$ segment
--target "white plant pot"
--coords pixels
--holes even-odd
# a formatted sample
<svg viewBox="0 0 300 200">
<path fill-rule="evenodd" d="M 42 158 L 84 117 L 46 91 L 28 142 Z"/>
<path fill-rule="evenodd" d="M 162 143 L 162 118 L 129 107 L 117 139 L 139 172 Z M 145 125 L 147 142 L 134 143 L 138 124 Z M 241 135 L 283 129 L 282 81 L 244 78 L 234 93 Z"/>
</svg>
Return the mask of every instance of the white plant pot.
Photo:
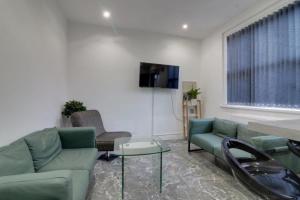
<svg viewBox="0 0 300 200">
<path fill-rule="evenodd" d="M 190 106 L 194 106 L 197 105 L 197 99 L 193 99 L 189 101 Z"/>
</svg>

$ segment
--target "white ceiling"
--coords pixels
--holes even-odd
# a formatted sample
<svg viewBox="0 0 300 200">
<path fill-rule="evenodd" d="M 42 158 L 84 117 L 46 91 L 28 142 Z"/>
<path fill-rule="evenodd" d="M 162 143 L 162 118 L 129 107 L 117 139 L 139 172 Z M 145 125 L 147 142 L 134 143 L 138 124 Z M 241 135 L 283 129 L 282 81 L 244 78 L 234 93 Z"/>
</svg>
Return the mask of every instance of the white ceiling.
<svg viewBox="0 0 300 200">
<path fill-rule="evenodd" d="M 201 39 L 215 29 L 221 26 L 235 16 L 240 15 L 244 10 L 263 0 L 58 0 L 67 18 L 72 21 L 77 21 L 86 23 L 113 26 L 117 28 L 126 28 L 170 34 L 187 37 Z M 102 14 L 103 9 L 111 11 L 112 16 L 110 20 L 103 19 Z M 184 23 L 189 23 L 189 29 L 185 31 L 180 26 Z"/>
</svg>

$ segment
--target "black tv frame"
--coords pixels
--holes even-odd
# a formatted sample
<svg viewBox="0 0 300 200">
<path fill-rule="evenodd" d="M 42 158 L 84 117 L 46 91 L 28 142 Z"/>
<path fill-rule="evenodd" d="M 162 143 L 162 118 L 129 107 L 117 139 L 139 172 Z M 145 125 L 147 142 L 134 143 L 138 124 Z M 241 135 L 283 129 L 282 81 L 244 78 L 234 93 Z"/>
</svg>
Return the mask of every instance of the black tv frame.
<svg viewBox="0 0 300 200">
<path fill-rule="evenodd" d="M 145 62 L 140 62 L 139 84 L 139 87 L 144 88 L 154 88 L 173 89 L 178 89 L 179 85 L 179 77 L 180 67 L 175 65 L 170 65 L 153 63 Z M 165 81 L 161 80 L 163 81 L 159 84 L 157 81 L 159 78 L 159 73 L 160 72 L 151 74 L 151 70 L 150 68 L 148 73 L 144 73 L 141 71 L 143 71 L 143 67 L 145 68 L 148 64 L 148 67 L 152 67 L 151 66 L 155 68 L 154 71 L 156 70 L 159 71 L 163 69 L 169 69 L 171 68 L 176 70 L 173 72 L 177 73 L 173 79 L 174 80 L 172 80 L 168 78 L 168 80 L 166 84 L 162 84 Z M 144 75 L 145 77 L 143 78 L 142 79 L 143 73 Z"/>
</svg>

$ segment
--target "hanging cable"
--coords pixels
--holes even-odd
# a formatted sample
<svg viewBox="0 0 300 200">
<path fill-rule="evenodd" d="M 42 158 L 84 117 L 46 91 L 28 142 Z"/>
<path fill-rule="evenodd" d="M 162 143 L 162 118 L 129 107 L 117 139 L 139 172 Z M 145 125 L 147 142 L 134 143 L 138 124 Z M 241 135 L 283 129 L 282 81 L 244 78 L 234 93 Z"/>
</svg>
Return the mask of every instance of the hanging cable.
<svg viewBox="0 0 300 200">
<path fill-rule="evenodd" d="M 153 138 L 154 134 L 154 111 L 155 101 L 154 103 L 155 99 L 155 88 L 152 88 L 152 104 L 151 119 L 151 135 Z"/>
<path fill-rule="evenodd" d="M 174 102 L 173 98 L 172 91 L 170 93 L 171 101 L 172 109 L 172 113 L 174 117 L 177 121 L 179 121 L 183 122 L 183 119 L 182 119 L 176 115 L 176 113 L 174 107 Z"/>
</svg>

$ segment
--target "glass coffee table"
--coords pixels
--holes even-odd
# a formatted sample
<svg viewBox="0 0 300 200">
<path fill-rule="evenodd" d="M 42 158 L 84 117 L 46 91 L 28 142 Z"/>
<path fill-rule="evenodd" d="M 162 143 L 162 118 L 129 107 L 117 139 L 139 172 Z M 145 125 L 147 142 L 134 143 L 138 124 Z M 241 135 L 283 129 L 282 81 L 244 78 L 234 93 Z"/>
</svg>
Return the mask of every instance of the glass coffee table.
<svg viewBox="0 0 300 200">
<path fill-rule="evenodd" d="M 125 177 L 124 168 L 125 164 L 124 159 L 125 161 L 125 157 L 138 156 L 151 155 L 158 154 L 159 156 L 159 161 L 158 165 L 159 169 L 159 186 L 160 194 L 162 191 L 162 171 L 163 153 L 171 151 L 170 147 L 158 138 L 141 139 L 133 138 L 128 138 L 124 137 L 126 138 L 120 138 L 115 140 L 114 145 L 114 154 L 120 156 L 122 160 L 122 178 L 121 182 L 122 194 L 122 199 L 124 199 Z"/>
</svg>

